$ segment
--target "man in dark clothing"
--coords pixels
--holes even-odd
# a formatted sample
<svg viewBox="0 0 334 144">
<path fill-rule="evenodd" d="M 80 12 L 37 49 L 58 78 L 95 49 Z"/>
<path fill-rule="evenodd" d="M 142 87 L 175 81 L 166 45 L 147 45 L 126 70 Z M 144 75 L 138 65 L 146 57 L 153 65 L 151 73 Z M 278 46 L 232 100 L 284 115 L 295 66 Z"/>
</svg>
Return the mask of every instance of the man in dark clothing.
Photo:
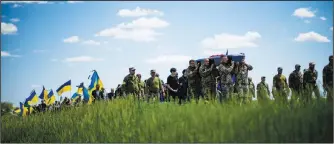
<svg viewBox="0 0 334 144">
<path fill-rule="evenodd" d="M 104 96 L 103 95 L 103 91 L 100 90 L 100 87 L 98 83 L 96 86 L 96 89 L 92 91 L 92 95 L 94 99 L 93 102 L 95 102 L 95 100 L 99 100 L 103 98 Z"/>
<path fill-rule="evenodd" d="M 174 68 L 172 68 L 170 69 L 171 75 L 169 75 L 167 79 L 167 83 L 166 87 L 167 85 L 169 95 L 168 96 L 168 102 L 170 102 L 171 96 L 174 100 L 174 103 L 177 97 L 177 92 L 179 87 L 179 83 L 177 78 L 176 75 L 176 71 L 178 71 Z"/>
<path fill-rule="evenodd" d="M 112 100 L 115 95 L 114 89 L 112 87 L 110 93 L 107 94 L 108 99 L 111 100 Z"/>
<path fill-rule="evenodd" d="M 115 99 L 117 96 L 121 96 L 122 94 L 121 85 L 119 83 L 118 85 L 115 92 Z"/>
<path fill-rule="evenodd" d="M 188 89 L 187 77 L 185 75 L 186 70 L 183 70 L 182 73 L 183 75 L 179 78 L 179 82 L 180 88 L 178 92 L 179 98 L 180 99 L 185 100 L 183 101 L 188 100 L 186 101 L 190 102 L 190 97 L 187 96 L 187 87 Z"/>
<path fill-rule="evenodd" d="M 46 111 L 47 105 L 45 104 L 45 100 L 42 100 L 40 105 L 40 109 L 43 113 L 44 112 Z"/>
</svg>

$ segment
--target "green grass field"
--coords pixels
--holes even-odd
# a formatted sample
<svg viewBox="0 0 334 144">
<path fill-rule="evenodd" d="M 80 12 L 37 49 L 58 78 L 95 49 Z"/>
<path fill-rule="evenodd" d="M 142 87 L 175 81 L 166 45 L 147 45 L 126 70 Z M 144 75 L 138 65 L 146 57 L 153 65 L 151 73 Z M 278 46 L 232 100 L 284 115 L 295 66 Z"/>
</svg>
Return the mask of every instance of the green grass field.
<svg viewBox="0 0 334 144">
<path fill-rule="evenodd" d="M 154 103 L 148 104 L 144 102 L 136 103 L 128 100 L 120 99 L 120 100 L 109 102 L 100 102 L 92 105 L 72 108 L 68 110 L 64 110 L 59 112 L 40 114 L 24 118 L 12 116 L 2 117 L 1 134 L 1 142 L 30 142 L 34 143 L 51 142 L 78 142 L 82 143 L 87 142 L 187 142 L 295 142 L 333 142 L 333 110 L 332 105 L 328 105 L 323 101 L 311 104 L 307 106 L 281 106 L 273 104 L 264 105 L 260 106 L 255 102 L 245 105 L 224 104 L 222 105 L 214 103 L 209 104 L 199 103 L 186 104 L 181 106 L 173 103 Z"/>
</svg>

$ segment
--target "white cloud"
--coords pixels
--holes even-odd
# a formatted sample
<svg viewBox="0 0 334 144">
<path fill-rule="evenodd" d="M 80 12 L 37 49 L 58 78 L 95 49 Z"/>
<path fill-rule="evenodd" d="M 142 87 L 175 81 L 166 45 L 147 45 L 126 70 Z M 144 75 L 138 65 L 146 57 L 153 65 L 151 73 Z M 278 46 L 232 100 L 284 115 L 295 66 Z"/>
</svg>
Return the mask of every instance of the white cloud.
<svg viewBox="0 0 334 144">
<path fill-rule="evenodd" d="M 76 43 L 80 41 L 78 36 L 72 36 L 63 40 L 64 43 Z"/>
<path fill-rule="evenodd" d="M 22 5 L 18 4 L 14 4 L 12 7 L 14 8 L 23 7 Z"/>
<path fill-rule="evenodd" d="M 67 58 L 63 61 L 68 62 L 92 62 L 99 61 L 103 61 L 103 59 L 99 58 L 95 58 L 88 56 L 78 56 L 80 57 L 75 57 Z"/>
<path fill-rule="evenodd" d="M 315 16 L 316 11 L 311 11 L 310 8 L 299 8 L 295 10 L 293 14 L 293 16 L 299 17 L 302 18 L 311 18 Z"/>
<path fill-rule="evenodd" d="M 88 41 L 84 41 L 83 44 L 88 45 L 101 45 L 101 43 L 93 40 L 86 40 Z"/>
<path fill-rule="evenodd" d="M 35 53 L 42 53 L 46 51 L 47 50 L 40 49 L 36 49 L 32 51 Z"/>
<path fill-rule="evenodd" d="M 304 20 L 304 22 L 308 24 L 312 22 L 308 20 Z"/>
<path fill-rule="evenodd" d="M 128 39 L 139 42 L 146 42 L 155 41 L 157 36 L 162 35 L 162 34 L 155 31 L 154 29 L 159 28 L 164 28 L 170 25 L 169 24 L 169 23 L 165 21 L 155 17 L 153 18 L 141 18 L 131 21 L 133 22 L 127 23 L 122 23 L 114 27 L 100 31 L 94 36 L 114 37 L 112 38 L 121 39 Z"/>
<path fill-rule="evenodd" d="M 83 1 L 67 1 L 67 3 L 72 3 L 70 4 L 79 3 L 83 3 Z"/>
<path fill-rule="evenodd" d="M 151 15 L 158 16 L 162 16 L 165 14 L 162 12 L 157 10 L 151 9 L 145 9 L 138 7 L 134 8 L 136 9 L 131 10 L 127 9 L 123 9 L 119 10 L 117 14 L 122 17 L 134 17 L 147 16 Z"/>
<path fill-rule="evenodd" d="M 41 88 L 42 86 L 43 85 L 38 85 L 34 84 L 30 86 L 33 88 Z"/>
<path fill-rule="evenodd" d="M 8 52 L 4 51 L 1 51 L 1 57 L 21 57 L 18 55 L 13 55 Z"/>
<path fill-rule="evenodd" d="M 243 35 L 237 35 L 225 33 L 214 35 L 214 37 L 208 37 L 201 41 L 201 46 L 202 44 L 203 48 L 212 49 L 218 49 L 237 48 L 241 48 L 258 47 L 258 45 L 256 43 L 257 40 L 261 38 L 261 36 L 258 32 L 254 32 L 250 31 Z"/>
<path fill-rule="evenodd" d="M 18 31 L 17 27 L 13 24 L 11 23 L 7 23 L 1 22 L 1 34 L 14 34 Z"/>
<path fill-rule="evenodd" d="M 320 17 L 320 19 L 325 21 L 327 19 L 324 17 Z"/>
<path fill-rule="evenodd" d="M 20 21 L 21 20 L 17 18 L 13 18 L 9 20 L 14 23 L 15 23 Z"/>
<path fill-rule="evenodd" d="M 333 31 L 333 27 L 331 27 L 330 30 Z"/>
<path fill-rule="evenodd" d="M 323 42 L 330 42 L 330 40 L 326 37 L 312 31 L 311 32 L 305 33 L 301 33 L 298 35 L 299 36 L 295 38 L 295 41 L 300 42 L 308 41 Z"/>
<path fill-rule="evenodd" d="M 160 55 L 160 56 L 150 59 L 148 59 L 144 62 L 151 64 L 173 64 L 184 63 L 188 62 L 191 58 L 190 56 L 178 55 Z"/>
<path fill-rule="evenodd" d="M 1 1 L 1 4 L 14 4 L 12 3 L 16 4 L 14 3 L 28 4 L 35 4 L 33 3 L 40 4 L 46 4 L 51 2 L 45 1 Z"/>
</svg>

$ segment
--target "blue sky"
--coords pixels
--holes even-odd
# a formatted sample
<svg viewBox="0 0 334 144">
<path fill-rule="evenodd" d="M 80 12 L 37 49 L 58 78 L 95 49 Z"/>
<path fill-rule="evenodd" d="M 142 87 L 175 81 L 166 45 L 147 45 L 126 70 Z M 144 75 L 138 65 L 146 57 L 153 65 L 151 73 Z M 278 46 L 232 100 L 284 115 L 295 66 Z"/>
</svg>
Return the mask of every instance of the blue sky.
<svg viewBox="0 0 334 144">
<path fill-rule="evenodd" d="M 225 53 L 227 49 L 233 54 L 246 53 L 246 62 L 254 66 L 254 70 L 249 74 L 257 84 L 262 76 L 266 76 L 270 87 L 278 66 L 282 66 L 284 75 L 288 76 L 293 69 L 295 64 L 301 64 L 302 69 L 307 68 L 310 61 L 314 61 L 319 74 L 318 80 L 322 81 L 322 69 L 328 62 L 328 56 L 333 53 L 333 33 L 332 29 L 333 13 L 332 2 L 233 2 L 31 2 L 17 2 L 1 3 L 2 8 L 1 35 L 1 100 L 12 102 L 16 105 L 27 97 L 34 88 L 39 95 L 43 85 L 48 89 L 56 90 L 59 86 L 68 80 L 72 80 L 72 94 L 77 90 L 74 86 L 82 82 L 88 85 L 88 77 L 93 69 L 97 70 L 107 90 L 116 87 L 128 73 L 128 68 L 132 66 L 136 67 L 137 73 L 141 73 L 144 78 L 149 78 L 149 69 L 155 69 L 166 82 L 170 67 L 176 67 L 180 73 L 188 64 L 190 58 L 196 59 L 205 57 L 215 54 Z M 69 97 L 70 93 L 63 94 Z"/>
</svg>

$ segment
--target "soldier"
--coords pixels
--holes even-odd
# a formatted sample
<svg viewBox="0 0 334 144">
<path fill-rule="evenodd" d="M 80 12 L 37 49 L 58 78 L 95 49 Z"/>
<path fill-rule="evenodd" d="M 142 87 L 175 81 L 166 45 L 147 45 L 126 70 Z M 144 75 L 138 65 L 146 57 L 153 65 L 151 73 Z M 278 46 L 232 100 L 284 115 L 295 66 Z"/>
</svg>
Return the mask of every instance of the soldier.
<svg viewBox="0 0 334 144">
<path fill-rule="evenodd" d="M 315 63 L 311 62 L 309 64 L 309 68 L 305 70 L 303 77 L 303 83 L 305 90 L 305 96 L 304 94 L 305 99 L 304 100 L 306 103 L 311 101 L 312 97 L 312 96 L 313 91 L 317 99 L 320 99 L 320 92 L 318 87 L 316 83 L 318 75 L 317 69 L 316 71 L 315 68 Z"/>
<path fill-rule="evenodd" d="M 222 61 L 218 68 L 220 76 L 220 80 L 219 85 L 221 93 L 219 96 L 219 100 L 222 104 L 223 97 L 225 99 L 230 99 L 233 88 L 232 76 L 231 73 L 234 67 L 234 63 L 235 62 L 231 61 L 231 66 L 228 62 L 228 58 L 225 54 L 223 57 L 222 55 Z"/>
<path fill-rule="evenodd" d="M 240 64 L 238 63 L 236 63 L 235 73 L 236 75 L 236 85 L 238 94 L 238 98 L 242 104 L 247 102 L 249 98 L 248 91 L 248 71 L 250 71 L 254 68 L 253 67 L 245 62 L 245 58 L 243 58 Z"/>
<path fill-rule="evenodd" d="M 202 89 L 204 96 L 204 98 L 207 102 L 210 98 L 210 100 L 214 100 L 215 99 L 216 91 L 215 82 L 215 78 L 212 72 L 213 69 L 215 65 L 213 64 L 210 65 L 209 63 L 209 59 L 205 59 L 204 62 L 204 63 L 200 68 L 199 72 L 201 77 Z"/>
<path fill-rule="evenodd" d="M 189 96 L 196 99 L 196 101 L 197 103 L 199 99 L 199 95 L 198 90 L 195 90 L 201 86 L 198 85 L 200 85 L 199 81 L 200 81 L 198 72 L 198 68 L 196 64 L 195 65 L 195 60 L 190 60 L 189 62 L 189 66 L 186 71 L 186 73 L 188 81 L 188 96 Z"/>
<path fill-rule="evenodd" d="M 145 84 L 141 79 L 141 74 L 137 74 L 137 75 L 139 82 L 139 95 L 138 99 L 143 99 L 144 98 L 144 94 Z"/>
<path fill-rule="evenodd" d="M 299 100 L 302 93 L 303 76 L 300 70 L 300 67 L 302 67 L 298 64 L 295 65 L 295 70 L 290 74 L 288 79 L 289 83 L 289 88 L 290 88 L 292 92 L 291 97 L 291 101 L 294 102 L 298 101 L 298 98 Z"/>
<path fill-rule="evenodd" d="M 261 78 L 261 82 L 257 84 L 257 88 L 256 86 L 257 92 L 257 97 L 258 103 L 263 104 L 269 101 L 270 97 L 270 93 L 268 84 L 265 82 L 266 78 L 267 77 L 263 76 Z"/>
<path fill-rule="evenodd" d="M 283 70 L 281 67 L 278 67 L 278 74 L 273 77 L 273 87 L 272 92 L 276 102 L 281 103 L 282 103 L 286 104 L 288 99 L 287 100 L 289 92 L 289 91 L 286 77 L 282 74 Z"/>
<path fill-rule="evenodd" d="M 147 102 L 149 102 L 149 99 L 152 98 L 153 98 L 153 102 L 157 97 L 159 100 L 160 94 L 160 90 L 163 94 L 164 93 L 164 89 L 162 84 L 160 78 L 156 76 L 156 72 L 155 70 L 151 70 L 151 77 L 146 81 L 146 85 L 148 92 L 147 98 Z"/>
<path fill-rule="evenodd" d="M 179 79 L 180 88 L 179 91 L 179 99 L 183 99 L 182 100 L 190 102 L 190 98 L 188 97 L 187 92 L 188 87 L 186 75 L 186 70 L 185 68 L 182 72 L 182 75 Z"/>
<path fill-rule="evenodd" d="M 255 98 L 255 86 L 253 82 L 252 83 L 252 78 L 250 77 L 248 77 L 248 85 L 250 96 L 248 97 L 250 102 L 252 101 L 252 98 Z"/>
<path fill-rule="evenodd" d="M 137 76 L 135 75 L 135 71 L 136 69 L 132 67 L 130 68 L 129 69 L 129 73 L 123 80 L 122 86 L 122 90 L 124 95 L 130 95 L 130 94 L 134 96 L 134 98 L 138 97 L 139 91 L 139 80 Z"/>
<path fill-rule="evenodd" d="M 323 85 L 324 89 L 327 93 L 327 101 L 329 102 L 333 102 L 333 58 L 332 54 L 329 58 L 329 64 L 324 67 L 323 70 Z"/>
</svg>

